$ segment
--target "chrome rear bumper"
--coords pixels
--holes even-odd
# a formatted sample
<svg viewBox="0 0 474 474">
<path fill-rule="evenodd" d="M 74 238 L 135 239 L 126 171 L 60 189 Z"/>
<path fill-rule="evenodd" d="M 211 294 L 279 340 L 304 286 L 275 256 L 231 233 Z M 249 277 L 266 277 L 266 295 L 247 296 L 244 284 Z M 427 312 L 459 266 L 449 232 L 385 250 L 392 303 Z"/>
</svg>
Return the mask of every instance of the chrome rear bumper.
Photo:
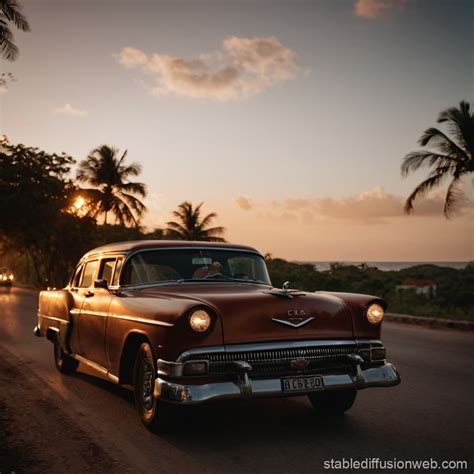
<svg viewBox="0 0 474 474">
<path fill-rule="evenodd" d="M 212 400 L 239 399 L 263 397 L 283 397 L 307 394 L 311 391 L 291 392 L 283 392 L 281 378 L 253 379 L 249 377 L 238 377 L 235 382 L 229 381 L 208 383 L 200 385 L 188 384 L 182 384 L 168 380 L 159 375 L 155 382 L 154 396 L 168 402 L 182 404 L 196 404 Z M 395 367 L 389 362 L 379 366 L 363 368 L 358 364 L 353 373 L 335 374 L 323 374 L 324 390 L 334 390 L 352 388 L 359 390 L 371 387 L 386 387 L 400 384 L 400 377 Z"/>
</svg>

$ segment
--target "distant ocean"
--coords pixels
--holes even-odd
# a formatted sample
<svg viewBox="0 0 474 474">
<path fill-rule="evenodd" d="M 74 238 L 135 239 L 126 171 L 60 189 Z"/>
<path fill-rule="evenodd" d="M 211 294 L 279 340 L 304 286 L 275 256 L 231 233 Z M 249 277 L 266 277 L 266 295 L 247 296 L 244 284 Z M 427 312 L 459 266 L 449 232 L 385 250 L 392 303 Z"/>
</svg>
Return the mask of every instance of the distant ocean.
<svg viewBox="0 0 474 474">
<path fill-rule="evenodd" d="M 468 264 L 468 262 L 369 262 L 371 261 L 363 262 L 341 262 L 336 262 L 338 263 L 346 265 L 360 265 L 363 263 L 370 267 L 375 267 L 382 271 L 398 271 L 402 269 L 419 265 L 436 265 L 442 267 L 448 267 L 458 269 L 464 269 Z M 304 262 L 300 261 L 296 263 L 310 263 L 319 271 L 329 270 L 331 262 Z"/>
</svg>

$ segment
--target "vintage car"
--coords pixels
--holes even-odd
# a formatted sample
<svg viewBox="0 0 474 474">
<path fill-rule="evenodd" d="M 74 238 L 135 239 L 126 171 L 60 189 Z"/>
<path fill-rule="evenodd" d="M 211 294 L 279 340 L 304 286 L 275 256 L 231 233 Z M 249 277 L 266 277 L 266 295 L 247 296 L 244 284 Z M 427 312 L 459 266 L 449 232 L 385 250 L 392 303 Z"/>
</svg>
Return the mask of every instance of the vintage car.
<svg viewBox="0 0 474 474">
<path fill-rule="evenodd" d="M 47 337 L 54 345 L 54 358 L 57 369 L 63 373 L 73 373 L 81 362 L 95 369 L 117 384 L 133 386 L 138 413 L 146 426 L 157 428 L 169 422 L 170 404 L 185 405 L 224 399 L 306 395 L 316 410 L 326 414 L 341 414 L 351 407 L 360 389 L 398 385 L 400 378 L 394 366 L 386 361 L 386 351 L 379 337 L 386 304 L 381 298 L 358 294 L 323 292 L 312 293 L 290 289 L 288 282 L 278 289 L 272 286 L 263 256 L 248 246 L 203 242 L 161 241 L 136 241 L 111 244 L 92 250 L 81 259 L 65 289 L 40 292 L 36 335 Z"/>
<path fill-rule="evenodd" d="M 12 272 L 6 267 L 0 267 L 0 286 L 12 286 L 14 278 L 14 276 Z"/>
</svg>

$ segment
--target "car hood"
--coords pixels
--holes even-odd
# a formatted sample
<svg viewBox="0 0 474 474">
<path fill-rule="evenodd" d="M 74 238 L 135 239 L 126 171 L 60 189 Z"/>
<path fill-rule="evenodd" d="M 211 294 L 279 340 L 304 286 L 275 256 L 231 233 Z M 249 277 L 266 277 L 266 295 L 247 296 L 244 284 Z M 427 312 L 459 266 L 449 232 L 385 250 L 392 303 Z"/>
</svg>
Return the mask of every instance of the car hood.
<svg viewBox="0 0 474 474">
<path fill-rule="evenodd" d="M 341 298 L 334 295 L 303 292 L 286 292 L 263 285 L 256 285 L 245 283 L 185 283 L 138 290 L 141 296 L 149 298 L 155 297 L 180 300 L 179 308 L 185 306 L 190 308 L 195 305 L 205 305 L 213 309 L 221 320 L 224 340 L 225 344 L 306 339 L 350 339 L 354 337 L 351 311 Z"/>
</svg>

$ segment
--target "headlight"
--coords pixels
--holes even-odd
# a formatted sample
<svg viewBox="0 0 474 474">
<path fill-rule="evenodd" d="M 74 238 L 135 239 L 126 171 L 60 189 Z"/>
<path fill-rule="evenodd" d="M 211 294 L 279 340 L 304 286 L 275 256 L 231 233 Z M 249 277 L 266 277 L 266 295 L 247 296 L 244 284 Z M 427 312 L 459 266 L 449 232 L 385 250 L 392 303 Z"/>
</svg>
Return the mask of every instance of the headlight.
<svg viewBox="0 0 474 474">
<path fill-rule="evenodd" d="M 367 312 L 367 318 L 371 324 L 377 324 L 381 322 L 384 316 L 384 309 L 379 304 L 373 303 L 368 307 Z"/>
<path fill-rule="evenodd" d="M 210 326 L 211 322 L 211 316 L 204 310 L 200 309 L 194 311 L 189 318 L 189 323 L 192 329 L 197 332 L 202 333 L 208 330 Z"/>
</svg>

